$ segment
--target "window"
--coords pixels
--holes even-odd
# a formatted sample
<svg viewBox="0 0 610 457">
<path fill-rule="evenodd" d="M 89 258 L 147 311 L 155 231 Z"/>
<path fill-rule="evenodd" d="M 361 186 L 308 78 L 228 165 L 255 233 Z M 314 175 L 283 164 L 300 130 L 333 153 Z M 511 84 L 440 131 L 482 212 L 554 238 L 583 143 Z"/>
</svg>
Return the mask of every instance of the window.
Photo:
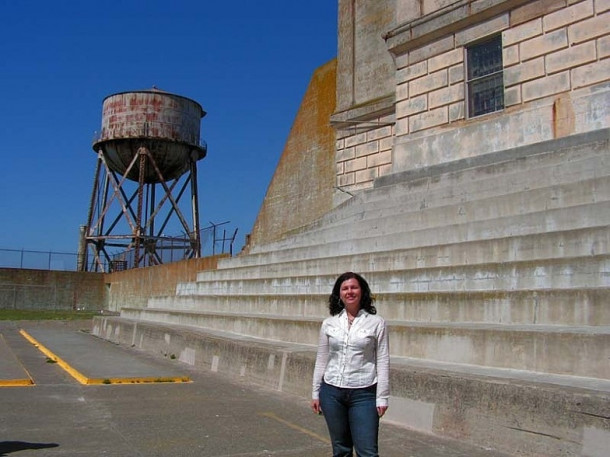
<svg viewBox="0 0 610 457">
<path fill-rule="evenodd" d="M 502 60 L 502 46 L 501 35 L 497 35 L 492 39 L 467 47 L 467 82 L 468 116 L 473 117 L 504 109 L 503 65 Z"/>
</svg>

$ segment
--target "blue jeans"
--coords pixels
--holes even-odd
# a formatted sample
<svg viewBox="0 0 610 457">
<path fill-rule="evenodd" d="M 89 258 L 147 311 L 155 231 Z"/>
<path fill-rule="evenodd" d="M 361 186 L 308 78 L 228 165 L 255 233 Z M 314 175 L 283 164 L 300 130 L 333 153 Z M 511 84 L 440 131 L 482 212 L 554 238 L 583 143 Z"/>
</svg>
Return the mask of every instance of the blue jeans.
<svg viewBox="0 0 610 457">
<path fill-rule="evenodd" d="M 378 440 L 379 418 L 376 406 L 376 385 L 365 388 L 351 389 L 334 387 L 323 382 L 320 389 L 320 405 L 327 424 L 332 445 L 333 457 L 353 457 L 353 448 L 359 457 L 378 457 Z"/>
</svg>

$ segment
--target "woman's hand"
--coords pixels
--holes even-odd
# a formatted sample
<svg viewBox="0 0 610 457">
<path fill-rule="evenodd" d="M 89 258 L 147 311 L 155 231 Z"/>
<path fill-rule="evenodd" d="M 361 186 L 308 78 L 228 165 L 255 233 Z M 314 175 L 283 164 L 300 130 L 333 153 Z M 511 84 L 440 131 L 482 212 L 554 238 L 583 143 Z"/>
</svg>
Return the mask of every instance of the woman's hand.
<svg viewBox="0 0 610 457">
<path fill-rule="evenodd" d="M 318 400 L 311 400 L 311 404 L 310 405 L 313 412 L 317 414 L 321 414 L 322 412 L 320 405 L 320 401 Z"/>
<path fill-rule="evenodd" d="M 388 406 L 378 406 L 377 409 L 378 414 L 380 418 L 384 415 L 388 408 Z"/>
</svg>

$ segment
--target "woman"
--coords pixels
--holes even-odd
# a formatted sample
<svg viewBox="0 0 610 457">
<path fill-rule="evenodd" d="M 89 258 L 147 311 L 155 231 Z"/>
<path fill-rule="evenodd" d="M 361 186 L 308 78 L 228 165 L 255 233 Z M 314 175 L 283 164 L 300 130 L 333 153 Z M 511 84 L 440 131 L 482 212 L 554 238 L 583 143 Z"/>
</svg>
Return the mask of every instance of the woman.
<svg viewBox="0 0 610 457">
<path fill-rule="evenodd" d="M 347 272 L 338 277 L 329 298 L 329 308 L 331 316 L 324 320 L 321 327 L 313 381 L 311 408 L 317 414 L 324 414 L 333 448 L 333 457 L 352 457 L 354 447 L 358 457 L 378 457 L 378 438 L 379 420 L 385 413 L 388 407 L 389 387 L 389 346 L 385 321 L 377 315 L 368 283 L 363 277 L 355 273 Z"/>
</svg>

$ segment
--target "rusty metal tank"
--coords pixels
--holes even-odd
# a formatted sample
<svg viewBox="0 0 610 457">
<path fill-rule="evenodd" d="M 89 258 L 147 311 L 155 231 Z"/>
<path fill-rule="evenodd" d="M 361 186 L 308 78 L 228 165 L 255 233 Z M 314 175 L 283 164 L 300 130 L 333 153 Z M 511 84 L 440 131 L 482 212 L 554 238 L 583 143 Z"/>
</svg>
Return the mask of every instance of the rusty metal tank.
<svg viewBox="0 0 610 457">
<path fill-rule="evenodd" d="M 153 88 L 149 90 L 123 92 L 108 96 L 103 100 L 101 132 L 95 138 L 93 148 L 97 153 L 101 150 L 110 169 L 123 176 L 141 147 L 148 149 L 165 181 L 176 179 L 189 170 L 190 163 L 201 159 L 206 156 L 207 149 L 204 143 L 200 141 L 200 120 L 206 113 L 198 103 L 190 99 Z M 152 164 L 148 163 L 145 168 L 143 181 L 147 183 L 156 183 L 162 180 Z M 127 174 L 127 178 L 134 181 L 139 181 L 139 169 L 136 163 Z"/>
</svg>

